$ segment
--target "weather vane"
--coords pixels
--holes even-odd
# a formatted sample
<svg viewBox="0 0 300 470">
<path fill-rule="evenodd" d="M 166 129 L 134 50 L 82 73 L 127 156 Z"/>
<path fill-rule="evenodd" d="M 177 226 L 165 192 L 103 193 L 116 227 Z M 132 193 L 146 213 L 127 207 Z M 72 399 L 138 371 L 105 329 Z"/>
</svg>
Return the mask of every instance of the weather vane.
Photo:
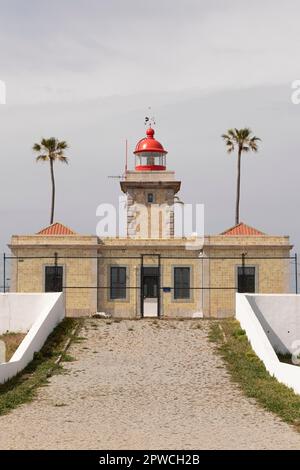
<svg viewBox="0 0 300 470">
<path fill-rule="evenodd" d="M 155 120 L 154 116 L 151 116 L 150 118 L 151 109 L 150 105 L 148 108 L 149 112 L 149 116 L 146 116 L 145 119 L 145 123 L 144 121 L 145 126 L 153 127 L 152 126 L 152 125 L 155 126 Z"/>
</svg>

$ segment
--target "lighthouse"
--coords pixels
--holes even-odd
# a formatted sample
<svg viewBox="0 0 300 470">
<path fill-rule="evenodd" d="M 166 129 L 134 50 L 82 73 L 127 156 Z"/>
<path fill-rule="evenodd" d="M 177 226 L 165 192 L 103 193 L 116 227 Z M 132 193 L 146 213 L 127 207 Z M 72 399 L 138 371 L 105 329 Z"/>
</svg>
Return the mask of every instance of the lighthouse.
<svg viewBox="0 0 300 470">
<path fill-rule="evenodd" d="M 11 261 L 11 292 L 35 293 L 40 292 L 63 292 L 67 315 L 74 317 L 90 316 L 97 313 L 106 316 L 135 319 L 146 317 L 178 319 L 206 317 L 221 318 L 235 316 L 236 292 L 254 294 L 258 292 L 281 294 L 288 292 L 290 287 L 288 266 L 292 247 L 288 236 L 270 236 L 246 224 L 241 223 L 218 234 L 203 236 L 203 245 L 198 243 L 194 236 L 174 234 L 174 217 L 178 217 L 175 225 L 179 227 L 185 215 L 183 203 L 174 211 L 181 185 L 172 169 L 172 152 L 167 152 L 168 146 L 163 145 L 147 119 L 146 133 L 133 149 L 132 161 L 121 180 L 122 202 L 126 201 L 126 215 L 121 211 L 121 222 L 126 219 L 127 238 L 123 232 L 117 236 L 81 235 L 63 224 L 57 222 L 40 230 L 35 234 L 13 235 L 9 246 L 12 252 Z"/>
<path fill-rule="evenodd" d="M 146 136 L 138 141 L 134 150 L 135 168 L 133 171 L 127 171 L 124 179 L 121 183 L 121 190 L 126 194 L 127 206 L 127 236 L 131 238 L 160 239 L 174 237 L 174 200 L 175 194 L 180 190 L 181 182 L 176 180 L 174 171 L 167 170 L 167 151 L 164 147 L 155 137 L 155 130 L 150 126 L 146 131 Z"/>
</svg>

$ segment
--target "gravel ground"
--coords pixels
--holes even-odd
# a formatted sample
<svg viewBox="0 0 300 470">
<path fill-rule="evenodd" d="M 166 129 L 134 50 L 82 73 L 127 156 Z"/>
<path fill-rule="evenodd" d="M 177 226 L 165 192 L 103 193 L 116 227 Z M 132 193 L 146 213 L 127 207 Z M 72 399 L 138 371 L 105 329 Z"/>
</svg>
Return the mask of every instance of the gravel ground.
<svg viewBox="0 0 300 470">
<path fill-rule="evenodd" d="M 36 401 L 18 408 L 8 415 L 0 417 L 0 449 L 9 449 L 217 449 L 300 449 L 300 434 L 272 414 L 261 409 L 254 401 L 244 397 L 238 387 L 232 383 L 221 358 L 214 352 L 214 347 L 207 339 L 208 321 L 157 321 L 152 320 L 109 322 L 102 320 L 86 320 L 81 333 L 87 340 L 72 345 L 69 353 L 78 360 L 65 364 L 66 373 L 51 377 L 49 386 L 40 389 Z"/>
</svg>

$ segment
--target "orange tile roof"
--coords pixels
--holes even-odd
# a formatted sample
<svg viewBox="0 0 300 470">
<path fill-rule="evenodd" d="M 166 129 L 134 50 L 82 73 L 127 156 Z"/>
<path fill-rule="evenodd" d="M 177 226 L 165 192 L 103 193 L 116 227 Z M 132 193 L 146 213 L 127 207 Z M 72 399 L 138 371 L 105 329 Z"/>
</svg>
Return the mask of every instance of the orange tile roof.
<svg viewBox="0 0 300 470">
<path fill-rule="evenodd" d="M 53 223 L 53 224 L 43 229 L 36 234 L 39 235 L 75 235 L 76 233 L 72 230 L 64 225 L 60 223 Z"/>
<path fill-rule="evenodd" d="M 240 224 L 236 225 L 221 233 L 221 235 L 232 236 L 256 236 L 265 235 L 264 233 L 258 230 L 243 223 L 238 223 Z"/>
</svg>

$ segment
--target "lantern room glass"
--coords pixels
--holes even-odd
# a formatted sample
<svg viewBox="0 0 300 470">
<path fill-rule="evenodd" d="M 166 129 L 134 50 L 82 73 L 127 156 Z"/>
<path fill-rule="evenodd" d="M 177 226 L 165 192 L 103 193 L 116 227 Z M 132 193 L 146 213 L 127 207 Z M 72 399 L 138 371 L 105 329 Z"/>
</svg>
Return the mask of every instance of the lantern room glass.
<svg viewBox="0 0 300 470">
<path fill-rule="evenodd" d="M 135 157 L 135 165 L 138 166 L 166 166 L 166 154 L 158 152 L 144 152 L 137 154 Z"/>
</svg>

